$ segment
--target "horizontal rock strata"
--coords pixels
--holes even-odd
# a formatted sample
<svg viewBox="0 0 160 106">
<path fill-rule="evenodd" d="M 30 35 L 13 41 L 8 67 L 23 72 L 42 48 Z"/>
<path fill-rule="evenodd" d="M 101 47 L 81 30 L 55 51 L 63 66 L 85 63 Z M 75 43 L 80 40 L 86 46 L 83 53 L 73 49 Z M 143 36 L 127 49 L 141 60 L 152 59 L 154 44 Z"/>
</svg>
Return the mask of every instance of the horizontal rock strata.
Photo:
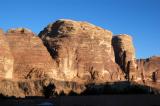
<svg viewBox="0 0 160 106">
<path fill-rule="evenodd" d="M 0 42 L 2 43 L 5 51 L 2 52 L 3 55 L 5 55 L 5 58 L 8 63 L 8 64 L 6 63 L 7 66 L 3 66 L 11 69 L 5 69 L 9 71 L 11 75 L 9 76 L 13 76 L 14 79 L 31 79 L 49 77 L 52 73 L 52 63 L 53 65 L 52 59 L 46 48 L 43 44 L 40 38 L 36 36 L 35 35 L 35 34 L 30 31 L 30 30 L 22 28 L 19 28 L 15 29 L 10 29 L 4 36 L 4 34 L 2 35 L 4 40 Z M 11 73 L 12 72 L 14 73 Z"/>
</svg>

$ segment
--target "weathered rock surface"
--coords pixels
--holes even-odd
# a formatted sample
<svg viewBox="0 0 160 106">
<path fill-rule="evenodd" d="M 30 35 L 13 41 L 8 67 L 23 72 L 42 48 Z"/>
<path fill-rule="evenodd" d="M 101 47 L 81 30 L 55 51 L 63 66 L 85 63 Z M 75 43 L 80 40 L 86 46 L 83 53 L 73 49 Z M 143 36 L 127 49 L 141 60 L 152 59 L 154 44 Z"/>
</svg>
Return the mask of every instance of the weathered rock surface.
<svg viewBox="0 0 160 106">
<path fill-rule="evenodd" d="M 13 70 L 13 64 L 14 60 L 11 52 L 7 41 L 6 40 L 5 35 L 4 37 L 4 33 L 1 29 L 0 32 L 0 78 L 12 78 Z"/>
<path fill-rule="evenodd" d="M 136 64 L 135 49 L 133 45 L 132 39 L 131 36 L 125 34 L 121 34 L 119 35 L 113 36 L 112 40 L 112 44 L 115 52 L 115 59 L 116 61 L 124 72 L 126 73 L 126 78 L 130 80 L 136 80 L 137 65 Z"/>
<path fill-rule="evenodd" d="M 13 96 L 17 97 L 34 96 L 46 96 L 48 97 L 54 94 L 70 94 L 74 93 L 79 94 L 87 94 L 92 92 L 103 93 L 107 91 L 109 93 L 119 93 L 131 91 L 133 90 L 135 94 L 137 89 L 141 90 L 137 92 L 143 91 L 148 93 L 153 92 L 160 94 L 160 88 L 159 84 L 160 80 L 160 57 L 153 57 L 145 59 L 136 60 L 135 53 L 135 48 L 134 48 L 131 36 L 124 34 L 113 36 L 111 32 L 86 22 L 82 22 L 70 20 L 63 20 L 59 20 L 52 24 L 50 24 L 46 27 L 39 33 L 39 37 L 34 34 L 33 32 L 28 29 L 23 28 L 11 29 L 6 33 L 0 30 L 0 94 L 4 96 Z M 137 83 L 133 86 L 132 82 Z"/>
<path fill-rule="evenodd" d="M 113 49 L 111 43 L 112 37 L 112 33 L 99 27 L 93 25 L 85 22 L 79 22 L 71 20 L 59 20 L 54 23 L 47 26 L 44 30 L 40 32 L 39 36 L 43 41 L 51 55 L 52 55 L 53 59 L 56 63 L 54 74 L 54 78 L 58 80 L 76 81 L 83 82 L 93 82 L 93 81 L 97 82 L 118 81 L 122 80 L 124 77 L 122 72 L 118 65 L 114 62 L 114 56 Z"/>
<path fill-rule="evenodd" d="M 9 29 L 5 36 L 9 45 L 9 47 L 13 56 L 14 60 L 14 64 L 11 66 L 13 70 L 14 68 L 13 77 L 15 79 L 29 79 L 42 78 L 52 76 L 52 63 L 53 65 L 52 59 L 46 48 L 43 44 L 40 38 L 34 35 L 36 34 L 27 29 L 22 28 L 18 28 L 16 29 Z"/>
<path fill-rule="evenodd" d="M 139 80 L 141 80 L 147 82 L 160 82 L 160 57 L 158 57 L 154 56 L 156 57 L 151 57 L 147 59 L 139 59 L 137 60 L 138 70 L 138 75 L 137 73 Z"/>
<path fill-rule="evenodd" d="M 151 86 L 156 88 L 160 88 L 157 85 L 160 80 L 160 71 L 159 73 L 160 67 L 160 57 L 153 57 L 146 59 L 140 59 L 136 60 L 135 54 L 135 50 L 133 45 L 131 36 L 124 34 L 120 34 L 122 35 L 117 35 L 113 37 L 112 42 L 113 47 L 115 52 L 115 59 L 116 61 L 124 72 L 125 72 L 128 80 L 136 81 L 137 82 L 141 82 L 145 84 L 143 85 Z"/>
</svg>

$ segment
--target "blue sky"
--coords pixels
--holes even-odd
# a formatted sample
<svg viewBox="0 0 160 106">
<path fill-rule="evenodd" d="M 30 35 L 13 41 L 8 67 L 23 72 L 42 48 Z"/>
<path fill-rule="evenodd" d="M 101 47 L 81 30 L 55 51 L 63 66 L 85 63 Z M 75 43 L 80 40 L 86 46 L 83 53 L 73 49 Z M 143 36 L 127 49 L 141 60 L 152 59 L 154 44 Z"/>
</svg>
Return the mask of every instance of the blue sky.
<svg viewBox="0 0 160 106">
<path fill-rule="evenodd" d="M 113 34 L 124 34 L 122 33 L 128 34 L 133 36 L 134 43 L 136 50 L 136 58 L 144 58 L 155 55 L 160 55 L 160 0 L 0 0 L 0 28 L 6 31 L 10 28 L 21 27 L 26 27 L 30 29 L 34 32 L 38 34 L 46 25 L 58 19 L 64 18 L 77 20 L 82 21 L 87 21 L 98 26 L 100 26 L 113 32 Z"/>
</svg>

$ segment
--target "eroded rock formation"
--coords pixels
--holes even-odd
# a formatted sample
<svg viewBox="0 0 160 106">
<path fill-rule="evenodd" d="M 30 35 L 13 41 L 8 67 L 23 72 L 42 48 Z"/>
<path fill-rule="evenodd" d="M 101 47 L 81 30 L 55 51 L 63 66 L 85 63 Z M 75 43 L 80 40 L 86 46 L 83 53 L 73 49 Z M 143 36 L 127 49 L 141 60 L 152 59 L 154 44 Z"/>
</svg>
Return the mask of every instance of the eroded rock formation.
<svg viewBox="0 0 160 106">
<path fill-rule="evenodd" d="M 148 59 L 144 59 L 136 60 L 135 53 L 135 48 L 134 48 L 131 36 L 123 34 L 112 36 L 112 32 L 101 28 L 86 22 L 82 22 L 70 20 L 66 20 L 62 19 L 50 24 L 41 31 L 37 37 L 32 31 L 24 28 L 11 29 L 5 33 L 0 29 L 0 94 L 7 96 L 23 97 L 28 96 L 48 96 L 53 95 L 53 91 L 59 94 L 63 93 L 66 94 L 75 93 L 80 94 L 88 89 L 89 84 L 89 90 L 98 91 L 103 89 L 104 93 L 107 88 L 109 87 L 113 93 L 113 88 L 119 89 L 119 87 L 124 89 L 120 89 L 120 91 L 126 90 L 126 88 L 130 89 L 131 85 L 128 83 L 136 83 L 141 84 L 140 89 L 146 86 L 153 87 L 159 90 L 155 92 L 159 92 L 160 90 L 159 81 L 160 83 L 160 57 L 152 57 Z M 146 87 L 148 88 L 144 91 L 150 92 L 150 88 Z M 102 84 L 103 86 L 99 85 Z"/>
<path fill-rule="evenodd" d="M 111 43 L 112 37 L 112 33 L 99 27 L 93 25 L 86 22 L 78 22 L 70 20 L 59 20 L 54 23 L 49 25 L 42 31 L 41 31 L 39 35 L 48 49 L 52 56 L 54 61 L 56 62 L 56 66 L 54 79 L 55 78 L 59 80 L 76 81 L 76 80 L 80 81 L 89 82 L 95 81 L 97 82 L 118 81 L 122 80 L 124 77 L 122 72 L 118 65 L 114 62 L 114 56 L 113 49 Z"/>
<path fill-rule="evenodd" d="M 5 35 L 4 37 L 4 33 L 1 29 L 0 32 L 0 78 L 12 78 L 13 72 L 13 64 L 14 60 L 12 54 L 10 50 L 10 48 L 7 41 L 6 40 Z"/>
<path fill-rule="evenodd" d="M 136 77 L 137 67 L 135 53 L 135 49 L 133 45 L 131 36 L 124 34 L 119 34 L 121 35 L 117 35 L 113 36 L 112 40 L 112 44 L 115 52 L 115 57 L 116 61 L 124 72 L 125 72 L 126 76 L 127 79 L 130 80 L 136 80 Z"/>
<path fill-rule="evenodd" d="M 151 57 L 147 59 L 139 59 L 137 60 L 138 70 L 138 74 L 137 74 L 139 79 L 144 81 L 147 82 L 160 82 L 160 57 L 158 57 L 154 56 L 156 57 Z"/>
<path fill-rule="evenodd" d="M 2 35 L 4 40 L 6 39 L 6 41 L 2 41 L 0 42 L 2 43 L 5 51 L 1 51 L 3 55 L 6 55 L 4 59 L 8 62 L 3 66 L 6 68 L 10 68 L 10 70 L 8 69 L 4 69 L 7 70 L 10 72 L 10 76 L 13 76 L 14 79 L 31 79 L 49 77 L 51 74 L 52 76 L 52 59 L 46 48 L 43 44 L 40 38 L 34 35 L 36 34 L 27 29 L 22 28 L 18 28 L 16 29 L 11 29 L 4 35 Z M 7 65 L 9 66 L 4 66 Z M 14 73 L 11 73 L 12 72 Z"/>
</svg>

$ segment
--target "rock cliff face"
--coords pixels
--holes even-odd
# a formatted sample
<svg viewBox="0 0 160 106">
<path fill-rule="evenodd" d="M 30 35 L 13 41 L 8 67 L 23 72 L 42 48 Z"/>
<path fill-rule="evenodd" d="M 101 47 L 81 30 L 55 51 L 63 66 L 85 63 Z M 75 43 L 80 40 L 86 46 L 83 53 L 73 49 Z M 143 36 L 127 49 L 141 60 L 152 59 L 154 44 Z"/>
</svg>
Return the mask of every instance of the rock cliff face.
<svg viewBox="0 0 160 106">
<path fill-rule="evenodd" d="M 6 40 L 6 39 L 2 30 L 0 30 L 0 78 L 12 78 L 13 70 L 13 64 L 14 60 L 11 52 L 7 41 Z"/>
<path fill-rule="evenodd" d="M 136 60 L 135 53 L 135 48 L 134 48 L 131 36 L 124 34 L 117 35 L 113 36 L 111 32 L 86 22 L 82 22 L 70 20 L 66 20 L 62 19 L 50 24 L 41 31 L 37 37 L 32 31 L 24 28 L 11 29 L 5 33 L 0 29 L 0 94 L 7 96 L 23 97 L 28 96 L 46 96 L 53 95 L 53 91 L 59 94 L 63 93 L 68 94 L 72 92 L 80 94 L 86 90 L 86 92 L 91 91 L 96 89 L 98 91 L 103 89 L 104 92 L 110 88 L 112 92 L 120 87 L 125 89 L 119 91 L 127 90 L 133 85 L 128 84 L 133 82 L 142 85 L 142 86 L 136 85 L 136 88 L 139 87 L 143 89 L 143 86 L 149 86 L 158 89 L 158 93 L 160 90 L 160 85 L 159 87 L 160 77 L 160 57 L 153 57 L 145 59 Z M 151 88 L 147 88 L 147 92 L 149 93 Z M 98 85 L 102 84 L 103 86 Z M 123 81 L 127 81 L 127 83 Z"/>
<path fill-rule="evenodd" d="M 131 36 L 124 34 L 119 34 L 121 35 L 117 35 L 112 38 L 112 43 L 115 53 L 116 62 L 118 63 L 121 68 L 125 73 L 126 74 L 126 78 L 129 80 L 136 80 L 137 65 L 136 64 L 135 49 L 133 45 Z"/>
<path fill-rule="evenodd" d="M 147 59 L 139 59 L 137 60 L 138 70 L 138 75 L 137 73 L 139 80 L 141 80 L 147 82 L 160 82 L 160 57 L 151 57 Z"/>
<path fill-rule="evenodd" d="M 89 82 L 95 81 L 97 82 L 118 81 L 123 79 L 124 77 L 122 72 L 118 65 L 114 62 L 114 56 L 113 49 L 111 44 L 112 34 L 110 31 L 105 30 L 101 28 L 85 22 L 78 22 L 70 20 L 59 20 L 54 23 L 49 25 L 42 31 L 41 31 L 39 35 L 48 49 L 53 58 L 53 61 L 57 62 L 55 67 L 56 67 L 54 75 L 54 78 L 58 80 L 76 81 Z"/>
<path fill-rule="evenodd" d="M 10 79 L 12 75 L 14 79 L 31 79 L 49 77 L 52 73 L 52 59 L 47 51 L 47 50 L 40 39 L 31 32 L 30 30 L 22 28 L 17 28 L 19 29 L 10 29 L 5 35 L 1 35 L 5 41 L 1 41 L 3 47 L 5 46 L 4 50 L 6 50 L 1 54 L 6 55 L 4 59 L 8 62 L 4 65 L 5 70 L 7 70 L 11 73 L 6 73 L 7 77 L 10 77 Z M 11 69 L 6 69 L 9 68 Z"/>
</svg>

